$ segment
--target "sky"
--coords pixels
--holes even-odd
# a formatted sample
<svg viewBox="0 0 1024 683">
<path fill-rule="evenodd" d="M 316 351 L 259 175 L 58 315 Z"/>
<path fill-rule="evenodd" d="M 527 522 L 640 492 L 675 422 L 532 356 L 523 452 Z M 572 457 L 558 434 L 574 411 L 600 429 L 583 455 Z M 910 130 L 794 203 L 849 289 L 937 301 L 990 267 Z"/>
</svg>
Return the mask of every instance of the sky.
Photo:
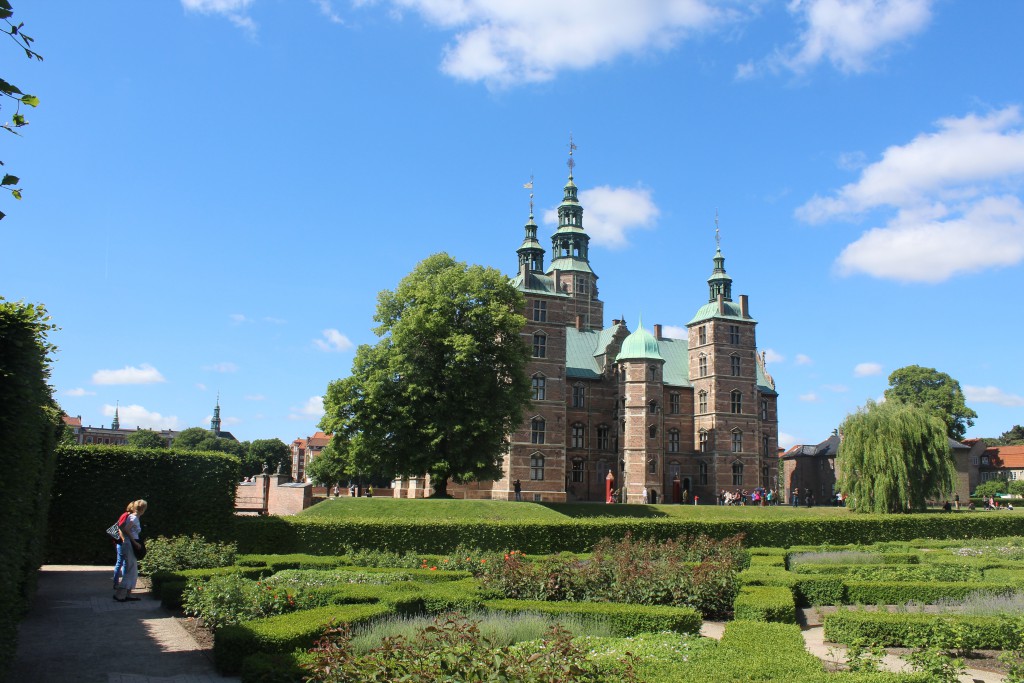
<svg viewBox="0 0 1024 683">
<path fill-rule="evenodd" d="M 102 3 L 14 1 L 15 14 L 46 61 L 29 60 L 6 42 L 3 78 L 41 99 L 20 136 L 2 135 L 4 171 L 20 177 L 23 201 L 0 195 L 0 296 L 45 304 L 59 330 L 52 380 L 58 402 L 87 426 L 109 425 L 117 405 L 122 426 L 180 429 L 208 425 L 219 394 L 224 427 L 241 439 L 305 437 L 315 432 L 328 382 L 348 375 L 357 345 L 373 343 L 375 300 L 433 252 L 514 273 L 530 200 L 524 184 L 533 179 L 540 240 L 548 250 L 572 136 L 577 184 L 605 315 L 679 334 L 708 295 L 717 220 L 734 296 L 748 294 L 759 342 L 779 392 L 780 446 L 820 442 L 857 408 L 882 397 L 892 370 L 914 364 L 937 368 L 958 380 L 978 418 L 967 436 L 995 436 L 1024 421 L 1021 294 L 1024 288 L 1024 4 L 1016 0 L 317 0 L 108 0 Z"/>
</svg>

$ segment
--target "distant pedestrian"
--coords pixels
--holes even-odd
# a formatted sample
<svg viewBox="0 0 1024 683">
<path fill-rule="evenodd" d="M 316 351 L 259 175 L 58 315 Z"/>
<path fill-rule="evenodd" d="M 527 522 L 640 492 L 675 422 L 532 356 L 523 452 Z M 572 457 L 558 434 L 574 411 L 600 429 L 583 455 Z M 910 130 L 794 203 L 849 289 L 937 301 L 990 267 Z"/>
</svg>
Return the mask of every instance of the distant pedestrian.
<svg viewBox="0 0 1024 683">
<path fill-rule="evenodd" d="M 139 598 L 130 596 L 131 591 L 136 587 L 138 576 L 138 563 L 137 554 L 144 550 L 141 539 L 141 525 L 140 518 L 148 508 L 148 504 L 145 500 L 139 499 L 128 505 L 128 515 L 118 527 L 122 542 L 119 544 L 122 550 L 124 562 L 121 578 L 115 589 L 114 600 L 119 602 L 138 601 Z"/>
<path fill-rule="evenodd" d="M 367 488 L 366 493 L 366 497 L 371 498 L 373 497 L 373 488 L 370 484 Z"/>
<path fill-rule="evenodd" d="M 791 505 L 794 507 L 798 507 L 800 503 L 799 487 L 793 487 L 791 494 Z"/>
<path fill-rule="evenodd" d="M 954 508 L 959 511 L 960 509 L 960 497 L 957 493 L 954 497 Z"/>
<path fill-rule="evenodd" d="M 520 479 L 516 479 L 513 484 L 514 489 L 515 501 L 522 502 L 522 487 Z"/>
<path fill-rule="evenodd" d="M 646 505 L 649 501 L 648 494 L 648 490 L 646 486 L 644 486 L 641 491 L 642 501 Z"/>
</svg>

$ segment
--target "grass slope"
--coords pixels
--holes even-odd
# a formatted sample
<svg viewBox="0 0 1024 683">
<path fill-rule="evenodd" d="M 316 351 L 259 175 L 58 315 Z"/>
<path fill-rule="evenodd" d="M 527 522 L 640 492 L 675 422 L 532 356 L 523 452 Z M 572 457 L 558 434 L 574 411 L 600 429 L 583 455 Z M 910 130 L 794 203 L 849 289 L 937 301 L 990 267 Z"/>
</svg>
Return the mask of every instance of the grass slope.
<svg viewBox="0 0 1024 683">
<path fill-rule="evenodd" d="M 550 504 L 484 500 L 430 499 L 401 499 L 377 497 L 373 498 L 343 498 L 322 502 L 302 512 L 301 516 L 351 521 L 355 520 L 448 521 L 564 521 L 572 519 L 613 518 L 634 518 L 715 521 L 814 519 L 843 517 L 850 513 L 844 508 L 820 507 L 810 508 L 737 506 L 729 507 L 706 505 L 608 505 L 596 503 Z"/>
</svg>

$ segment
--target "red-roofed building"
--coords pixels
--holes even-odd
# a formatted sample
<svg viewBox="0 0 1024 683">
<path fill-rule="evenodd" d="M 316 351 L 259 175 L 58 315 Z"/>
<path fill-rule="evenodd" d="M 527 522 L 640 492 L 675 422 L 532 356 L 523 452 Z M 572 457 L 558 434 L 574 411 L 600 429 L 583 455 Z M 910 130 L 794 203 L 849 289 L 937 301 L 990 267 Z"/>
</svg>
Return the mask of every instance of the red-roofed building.
<svg viewBox="0 0 1024 683">
<path fill-rule="evenodd" d="M 314 435 L 294 440 L 291 445 L 292 457 L 292 465 L 291 469 L 294 482 L 300 482 L 308 481 L 306 471 L 309 465 L 331 440 L 331 436 L 318 430 Z"/>
<path fill-rule="evenodd" d="M 978 464 L 979 482 L 1001 478 L 1010 481 L 1024 480 L 1024 445 L 1016 446 L 996 446 L 985 448 L 980 455 Z"/>
</svg>

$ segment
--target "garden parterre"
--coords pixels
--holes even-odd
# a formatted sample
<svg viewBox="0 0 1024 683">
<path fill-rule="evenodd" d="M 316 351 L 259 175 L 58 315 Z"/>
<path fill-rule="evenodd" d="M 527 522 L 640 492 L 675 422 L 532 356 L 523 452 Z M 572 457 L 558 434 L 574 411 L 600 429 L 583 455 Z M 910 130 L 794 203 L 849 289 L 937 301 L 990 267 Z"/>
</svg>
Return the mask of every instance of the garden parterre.
<svg viewBox="0 0 1024 683">
<path fill-rule="evenodd" d="M 582 649 L 579 662 L 597 662 L 623 680 L 705 680 L 713 670 L 720 680 L 830 681 L 847 679 L 889 681 L 936 680 L 932 674 L 831 673 L 804 649 L 796 619 L 798 606 L 846 605 L 825 618 L 826 637 L 836 643 L 910 647 L 928 641 L 941 658 L 988 647 L 1019 653 L 1024 585 L 1024 539 L 999 538 L 979 541 L 903 541 L 864 546 L 819 546 L 743 549 L 730 568 L 735 586 L 730 594 L 732 617 L 721 643 L 697 637 L 701 622 L 699 610 L 682 602 L 653 598 L 643 605 L 644 580 L 664 581 L 664 565 L 634 561 L 656 551 L 610 541 L 595 554 L 529 555 L 460 548 L 447 555 L 349 549 L 339 556 L 240 554 L 229 567 L 157 572 L 153 588 L 169 605 L 183 605 L 216 628 L 214 652 L 217 665 L 224 673 L 241 673 L 244 680 L 300 680 L 317 659 L 308 652 L 329 628 L 341 626 L 366 634 L 383 621 L 422 615 L 472 614 L 468 624 L 487 615 L 531 614 L 551 622 L 594 623 L 608 635 L 556 635 Z M 550 592 L 551 568 L 589 571 L 601 553 L 617 558 L 620 571 L 633 567 L 634 594 L 610 597 L 582 594 L 570 601 L 561 586 Z M 511 644 L 478 638 L 480 650 L 463 656 L 505 662 L 510 667 L 539 654 L 552 635 Z M 513 567 L 512 577 L 540 583 L 528 600 L 509 598 L 507 586 L 487 578 L 501 575 Z M 673 565 L 678 571 L 693 572 L 707 557 L 683 556 Z M 366 660 L 352 652 L 353 666 L 399 666 L 393 662 Z M 676 557 L 700 543 L 690 538 L 670 547 Z M 418 640 L 408 638 L 390 657 L 414 651 Z M 880 604 L 899 605 L 894 611 L 861 608 Z M 996 600 L 971 597 L 980 590 L 1000 597 Z M 587 680 L 583 663 L 575 680 Z M 793 652 L 780 658 L 778 647 Z"/>
</svg>

